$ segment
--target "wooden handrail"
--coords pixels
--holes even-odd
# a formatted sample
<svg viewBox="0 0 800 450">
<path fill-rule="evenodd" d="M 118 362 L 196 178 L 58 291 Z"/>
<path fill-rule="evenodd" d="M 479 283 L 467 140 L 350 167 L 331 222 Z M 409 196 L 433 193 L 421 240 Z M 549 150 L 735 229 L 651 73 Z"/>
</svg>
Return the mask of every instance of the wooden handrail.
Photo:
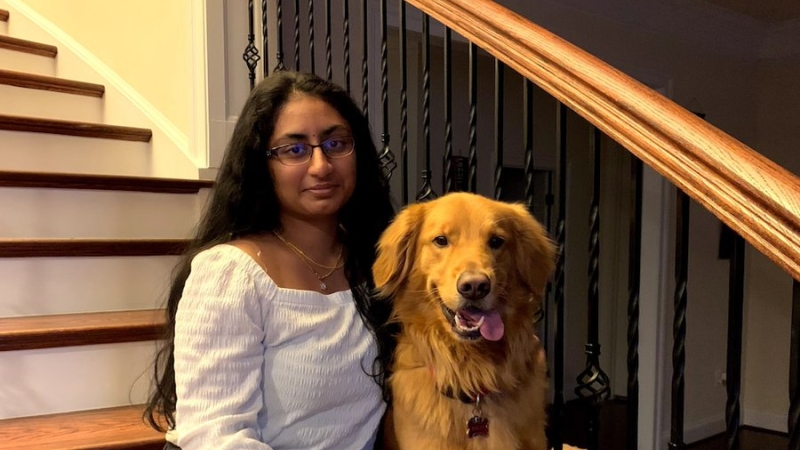
<svg viewBox="0 0 800 450">
<path fill-rule="evenodd" d="M 655 91 L 525 18 L 489 0 L 405 0 L 488 52 L 530 80 L 604 132 L 681 189 L 727 224 L 796 279 L 800 281 L 800 179 L 747 146 Z"/>
</svg>

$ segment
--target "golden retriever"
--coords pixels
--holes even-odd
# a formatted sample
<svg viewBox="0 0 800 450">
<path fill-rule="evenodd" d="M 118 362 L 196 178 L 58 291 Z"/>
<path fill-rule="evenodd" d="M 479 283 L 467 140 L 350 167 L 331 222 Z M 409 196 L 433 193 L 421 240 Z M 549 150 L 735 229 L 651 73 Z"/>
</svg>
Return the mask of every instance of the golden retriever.
<svg viewBox="0 0 800 450">
<path fill-rule="evenodd" d="M 471 193 L 452 193 L 432 201 L 410 205 L 400 212 L 381 237 L 373 273 L 380 297 L 393 299 L 393 319 L 399 322 L 400 329 L 390 382 L 394 403 L 385 423 L 386 448 L 433 450 L 545 450 L 546 363 L 543 349 L 535 333 L 535 320 L 547 282 L 554 268 L 555 248 L 544 230 L 523 205 L 496 201 Z"/>
</svg>

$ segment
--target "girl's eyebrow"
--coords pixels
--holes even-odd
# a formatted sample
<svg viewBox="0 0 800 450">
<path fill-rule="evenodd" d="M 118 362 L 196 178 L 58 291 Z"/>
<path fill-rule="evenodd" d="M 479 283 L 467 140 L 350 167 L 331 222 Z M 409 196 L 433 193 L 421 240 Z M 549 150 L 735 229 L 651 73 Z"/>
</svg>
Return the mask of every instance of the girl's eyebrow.
<svg viewBox="0 0 800 450">
<path fill-rule="evenodd" d="M 330 126 L 322 131 L 321 136 L 325 137 L 331 134 L 336 131 L 347 131 L 347 127 L 340 124 Z M 288 133 L 275 140 L 286 139 L 303 140 L 309 137 L 305 134 L 301 133 Z"/>
</svg>

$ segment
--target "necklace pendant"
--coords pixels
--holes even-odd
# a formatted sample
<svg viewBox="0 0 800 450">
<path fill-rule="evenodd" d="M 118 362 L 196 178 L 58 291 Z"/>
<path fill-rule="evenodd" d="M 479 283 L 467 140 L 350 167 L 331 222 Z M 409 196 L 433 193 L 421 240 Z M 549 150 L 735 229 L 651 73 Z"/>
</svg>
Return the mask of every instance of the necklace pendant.
<svg viewBox="0 0 800 450">
<path fill-rule="evenodd" d="M 320 281 L 320 285 L 319 286 L 321 290 L 326 291 L 328 287 L 326 283 L 324 281 Z"/>
<path fill-rule="evenodd" d="M 489 433 L 489 423 L 488 419 L 477 415 L 471 418 L 467 423 L 467 435 L 469 439 L 477 437 L 488 437 Z"/>
</svg>

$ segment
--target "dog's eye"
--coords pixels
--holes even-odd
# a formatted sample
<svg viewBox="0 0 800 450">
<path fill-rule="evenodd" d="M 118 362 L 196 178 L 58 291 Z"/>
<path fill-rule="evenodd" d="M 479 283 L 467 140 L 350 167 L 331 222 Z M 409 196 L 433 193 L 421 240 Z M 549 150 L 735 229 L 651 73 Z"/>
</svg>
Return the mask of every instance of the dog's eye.
<svg viewBox="0 0 800 450">
<path fill-rule="evenodd" d="M 504 244 L 505 240 L 504 238 L 497 236 L 492 236 L 489 240 L 488 245 L 489 243 L 490 248 L 494 249 L 498 249 Z"/>
<path fill-rule="evenodd" d="M 433 239 L 433 243 L 438 247 L 445 247 L 448 245 L 448 241 L 446 237 L 444 236 L 438 236 Z"/>
</svg>

